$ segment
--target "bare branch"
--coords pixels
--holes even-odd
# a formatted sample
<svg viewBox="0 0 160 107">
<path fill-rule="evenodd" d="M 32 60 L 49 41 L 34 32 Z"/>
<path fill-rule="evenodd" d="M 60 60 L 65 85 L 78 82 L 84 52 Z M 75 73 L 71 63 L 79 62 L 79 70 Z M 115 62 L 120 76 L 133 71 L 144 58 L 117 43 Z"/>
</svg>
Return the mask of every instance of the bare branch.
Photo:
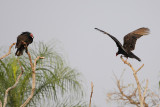
<svg viewBox="0 0 160 107">
<path fill-rule="evenodd" d="M 39 56 L 35 59 L 34 64 L 34 72 L 36 69 L 36 64 L 37 60 L 42 59 L 46 58 L 45 57 L 41 57 Z"/>
<path fill-rule="evenodd" d="M 0 107 L 2 107 L 2 103 L 0 99 Z"/>
<path fill-rule="evenodd" d="M 135 72 L 136 74 L 144 65 L 144 64 Z"/>
<path fill-rule="evenodd" d="M 18 83 L 20 78 L 22 75 L 24 71 L 22 71 L 18 77 L 15 83 L 12 87 L 10 87 L 6 90 L 4 99 L 4 103 L 3 107 L 5 107 L 7 103 L 7 100 L 8 92 L 12 89 L 16 87 Z"/>
<path fill-rule="evenodd" d="M 11 48 L 17 43 L 13 43 L 9 48 L 9 50 L 7 54 L 1 57 L 0 56 L 0 60 L 6 57 L 11 53 Z"/>
<path fill-rule="evenodd" d="M 118 79 L 116 75 L 114 75 L 116 80 L 116 86 L 117 84 L 118 91 L 111 92 L 107 94 L 108 99 L 106 100 L 110 101 L 109 100 L 118 102 L 121 101 L 123 101 L 119 104 L 124 104 L 124 105 L 128 104 L 132 104 L 138 106 L 136 107 L 140 107 L 140 102 L 138 98 L 137 100 L 138 93 L 137 95 L 137 90 L 139 89 L 135 88 L 134 88 L 132 84 L 128 84 L 127 86 L 124 86 L 122 82 L 121 77 L 119 78 Z M 153 97 L 152 93 L 150 96 L 147 90 L 146 92 L 142 91 L 145 93 L 147 93 L 147 94 L 144 98 L 143 102 L 144 106 L 144 107 L 148 107 L 149 106 L 146 102 L 145 104 L 145 99 L 148 98 L 153 98 Z M 129 90 L 130 89 L 132 90 Z"/>
<path fill-rule="evenodd" d="M 25 49 L 26 47 L 26 51 L 27 53 L 29 58 L 32 71 L 33 73 L 34 71 L 34 65 L 33 65 L 31 56 L 28 50 L 27 45 L 26 45 Z M 24 42 L 24 44 L 25 44 L 25 43 Z"/>
<path fill-rule="evenodd" d="M 12 89 L 16 87 L 18 83 L 20 78 L 22 75 L 24 71 L 18 59 L 19 64 L 21 68 L 21 72 L 22 71 L 18 77 L 14 85 L 8 88 L 5 93 L 4 102 L 3 107 L 5 107 L 7 103 L 8 92 Z M 14 42 L 10 47 L 8 54 L 7 53 L 5 57 L 9 55 L 12 47 L 14 47 L 12 46 L 16 44 Z M 0 102 L 1 104 L 0 105 L 1 105 L 3 104 Z M 0 107 L 1 107 L 2 106 L 0 106 Z"/>
<path fill-rule="evenodd" d="M 18 57 L 17 60 L 20 66 L 22 74 L 24 72 L 23 67 L 22 67 L 20 62 L 19 59 Z"/>
<path fill-rule="evenodd" d="M 91 100 L 93 92 L 93 88 L 94 86 L 92 81 L 91 83 L 91 91 L 90 100 L 89 107 L 91 107 Z"/>
<path fill-rule="evenodd" d="M 135 70 L 129 62 L 125 61 L 122 57 L 121 55 L 121 58 L 120 56 L 121 60 L 131 68 L 134 73 L 135 71 Z"/>
<path fill-rule="evenodd" d="M 145 95 L 148 87 L 148 79 L 147 79 L 145 88 L 143 94 L 142 98 L 142 102 L 144 102 Z"/>
<path fill-rule="evenodd" d="M 24 103 L 25 104 L 23 104 L 19 107 L 25 107 L 29 102 L 32 98 L 34 94 L 35 86 L 35 82 L 36 84 L 35 79 L 36 75 L 35 74 L 36 65 L 36 61 L 40 59 L 44 59 L 44 57 L 42 57 L 38 56 L 34 61 L 34 65 L 33 65 L 30 53 L 29 54 L 28 49 L 27 52 L 27 53 L 29 57 L 30 63 L 32 70 L 32 88 L 30 96 L 28 98 Z M 27 46 L 26 48 L 27 49 Z"/>
<path fill-rule="evenodd" d="M 127 98 L 127 99 L 130 103 L 135 105 L 138 106 L 139 104 L 139 102 L 135 101 L 132 99 L 133 95 L 135 95 L 135 93 L 133 93 L 137 91 L 135 90 L 131 95 L 128 95 L 124 94 L 123 89 L 124 88 L 121 88 L 120 84 L 120 80 L 117 79 L 117 86 L 120 92 L 123 97 Z"/>
<path fill-rule="evenodd" d="M 122 57 L 121 55 L 121 57 L 122 61 L 126 64 L 132 69 L 134 77 L 136 81 L 138 90 L 139 98 L 140 103 L 141 107 L 143 107 L 143 103 L 142 99 L 141 90 L 140 84 L 137 76 L 137 72 L 145 65 L 143 64 L 136 72 L 135 70 L 132 66 L 131 64 L 126 61 L 124 61 L 124 59 Z"/>
</svg>

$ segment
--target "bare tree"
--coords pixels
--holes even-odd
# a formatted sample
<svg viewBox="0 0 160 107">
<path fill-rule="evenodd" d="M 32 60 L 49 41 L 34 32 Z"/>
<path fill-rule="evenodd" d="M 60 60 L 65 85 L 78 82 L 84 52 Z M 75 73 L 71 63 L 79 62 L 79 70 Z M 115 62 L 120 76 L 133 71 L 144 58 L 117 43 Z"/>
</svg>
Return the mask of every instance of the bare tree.
<svg viewBox="0 0 160 107">
<path fill-rule="evenodd" d="M 138 79 L 137 73 L 144 65 L 144 64 L 136 71 L 132 66 L 131 64 L 126 61 L 121 57 L 122 61 L 126 64 L 132 69 L 133 73 L 137 86 L 138 87 L 134 87 L 134 84 L 132 84 L 124 85 L 122 80 L 120 79 L 122 78 L 118 79 L 116 75 L 114 75 L 116 80 L 116 85 L 118 89 L 119 90 L 114 90 L 113 92 L 109 92 L 107 95 L 107 101 L 117 101 L 117 102 L 122 104 L 123 105 L 129 104 L 134 105 L 138 107 L 159 107 L 160 103 L 160 96 L 159 96 L 150 90 L 148 88 L 148 80 L 146 80 L 146 82 L 145 86 L 141 87 L 140 83 Z"/>
</svg>

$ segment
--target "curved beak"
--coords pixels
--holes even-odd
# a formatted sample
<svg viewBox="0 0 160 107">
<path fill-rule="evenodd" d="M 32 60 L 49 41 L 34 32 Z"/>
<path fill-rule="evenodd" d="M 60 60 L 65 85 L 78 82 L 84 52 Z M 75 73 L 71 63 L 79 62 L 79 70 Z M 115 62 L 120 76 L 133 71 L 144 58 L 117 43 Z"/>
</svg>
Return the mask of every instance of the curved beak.
<svg viewBox="0 0 160 107">
<path fill-rule="evenodd" d="M 34 38 L 33 34 L 30 34 L 31 37 Z"/>
</svg>

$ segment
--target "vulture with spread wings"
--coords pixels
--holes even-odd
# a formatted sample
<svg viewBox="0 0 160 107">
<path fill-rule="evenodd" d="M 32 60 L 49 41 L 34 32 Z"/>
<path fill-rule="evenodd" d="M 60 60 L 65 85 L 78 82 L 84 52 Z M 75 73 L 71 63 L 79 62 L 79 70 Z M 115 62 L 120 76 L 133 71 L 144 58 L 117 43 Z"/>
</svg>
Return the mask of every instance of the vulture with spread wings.
<svg viewBox="0 0 160 107">
<path fill-rule="evenodd" d="M 97 30 L 105 34 L 106 34 L 114 40 L 118 48 L 118 53 L 117 51 L 116 56 L 119 54 L 121 54 L 125 56 L 126 58 L 130 57 L 128 58 L 134 58 L 138 60 L 139 61 L 141 61 L 141 59 L 139 58 L 130 51 L 133 51 L 135 49 L 135 45 L 137 40 L 138 39 L 142 36 L 144 35 L 148 35 L 150 30 L 147 28 L 141 27 L 143 28 L 140 28 L 130 33 L 129 33 L 125 36 L 124 37 L 124 43 L 122 47 L 122 45 L 115 37 L 104 31 L 97 28 L 94 28 Z"/>
</svg>

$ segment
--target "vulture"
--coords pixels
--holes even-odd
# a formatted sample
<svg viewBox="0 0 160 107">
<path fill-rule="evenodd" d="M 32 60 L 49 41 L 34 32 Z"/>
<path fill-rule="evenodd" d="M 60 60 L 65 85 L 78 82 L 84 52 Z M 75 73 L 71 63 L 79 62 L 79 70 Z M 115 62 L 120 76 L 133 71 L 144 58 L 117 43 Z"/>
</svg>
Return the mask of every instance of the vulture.
<svg viewBox="0 0 160 107">
<path fill-rule="evenodd" d="M 136 43 L 137 39 L 138 39 L 142 36 L 144 35 L 148 35 L 150 31 L 148 28 L 143 27 L 141 28 L 140 28 L 136 30 L 133 30 L 135 31 L 129 33 L 125 36 L 124 37 L 124 42 L 122 47 L 122 45 L 115 37 L 104 31 L 97 28 L 94 28 L 97 30 L 103 33 L 108 35 L 109 37 L 113 39 L 116 44 L 118 48 L 118 53 L 117 51 L 116 56 L 120 54 L 124 55 L 124 57 L 129 58 L 127 57 L 132 58 L 134 58 L 139 61 L 140 61 L 142 60 L 133 53 L 132 52 L 135 48 Z"/>
<path fill-rule="evenodd" d="M 33 38 L 34 38 L 32 33 L 28 32 L 22 32 L 22 34 L 20 34 L 17 38 L 17 40 L 15 48 L 17 48 L 17 50 L 15 54 L 16 56 L 20 56 L 23 55 L 23 52 L 26 48 L 26 46 L 29 47 L 27 46 L 33 42 Z M 26 51 L 27 51 L 27 50 L 26 49 Z"/>
</svg>

